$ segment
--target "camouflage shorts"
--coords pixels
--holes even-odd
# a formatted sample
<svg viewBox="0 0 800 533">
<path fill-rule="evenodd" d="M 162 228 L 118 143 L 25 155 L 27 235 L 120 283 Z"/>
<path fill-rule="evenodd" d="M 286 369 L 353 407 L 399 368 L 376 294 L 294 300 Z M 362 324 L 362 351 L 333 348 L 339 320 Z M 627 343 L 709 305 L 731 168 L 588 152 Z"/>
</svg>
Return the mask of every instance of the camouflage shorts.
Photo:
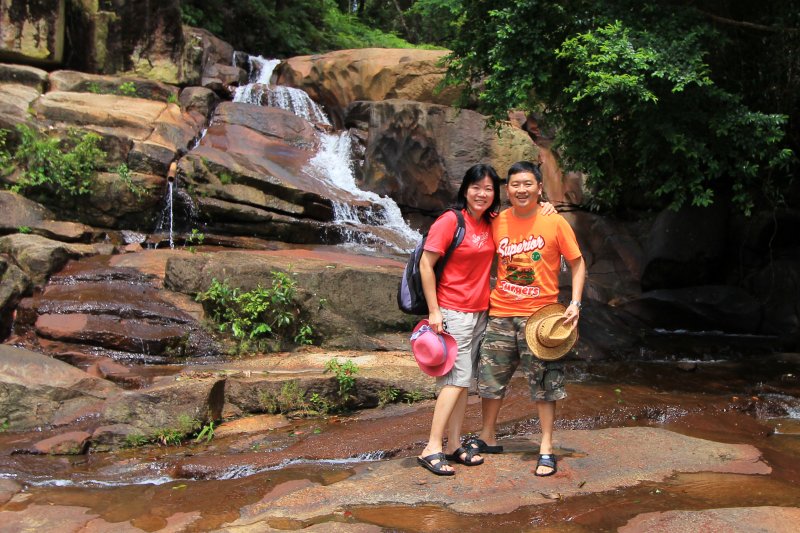
<svg viewBox="0 0 800 533">
<path fill-rule="evenodd" d="M 562 361 L 543 361 L 533 356 L 525 339 L 525 331 L 526 317 L 490 317 L 481 349 L 478 378 L 478 390 L 481 398 L 500 399 L 505 396 L 507 387 L 518 366 L 522 363 L 522 370 L 528 381 L 532 400 L 552 401 L 564 399 L 567 395 L 564 386 L 564 365 Z"/>
</svg>

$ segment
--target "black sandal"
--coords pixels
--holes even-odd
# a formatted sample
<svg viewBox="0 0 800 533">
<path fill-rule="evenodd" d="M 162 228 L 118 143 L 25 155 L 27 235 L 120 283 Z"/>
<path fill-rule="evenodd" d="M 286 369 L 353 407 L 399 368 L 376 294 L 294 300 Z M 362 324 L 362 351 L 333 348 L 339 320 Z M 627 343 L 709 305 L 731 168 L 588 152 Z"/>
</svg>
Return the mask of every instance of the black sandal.
<svg viewBox="0 0 800 533">
<path fill-rule="evenodd" d="M 442 476 L 451 476 L 455 474 L 455 470 L 445 470 L 442 468 L 449 465 L 449 464 L 444 453 L 440 452 L 423 457 L 417 457 L 417 462 L 422 466 L 434 474 Z M 437 463 L 433 463 L 434 459 L 439 461 Z"/>
<path fill-rule="evenodd" d="M 504 450 L 503 446 L 495 445 L 489 445 L 484 441 L 477 437 L 471 437 L 464 442 L 464 445 L 476 450 L 480 454 L 502 454 Z"/>
<path fill-rule="evenodd" d="M 480 453 L 477 448 L 471 447 L 468 448 L 460 447 L 452 453 L 444 456 L 449 461 L 451 460 L 466 466 L 477 466 L 483 464 L 484 462 L 483 458 L 477 460 L 473 460 L 474 456 Z M 462 460 L 462 454 L 466 456 Z"/>
<path fill-rule="evenodd" d="M 557 460 L 556 455 L 552 454 L 540 454 L 537 462 L 536 469 L 534 472 L 536 476 L 543 477 L 554 475 L 557 471 Z M 553 469 L 552 471 L 542 474 L 538 473 L 539 466 Z"/>
</svg>

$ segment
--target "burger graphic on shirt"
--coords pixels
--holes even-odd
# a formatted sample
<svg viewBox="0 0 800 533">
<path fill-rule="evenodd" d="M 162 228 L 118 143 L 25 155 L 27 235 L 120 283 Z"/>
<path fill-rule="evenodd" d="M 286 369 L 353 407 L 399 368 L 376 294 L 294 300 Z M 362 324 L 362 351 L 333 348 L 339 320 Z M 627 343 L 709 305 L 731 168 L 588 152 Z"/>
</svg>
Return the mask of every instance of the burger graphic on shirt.
<svg viewBox="0 0 800 533">
<path fill-rule="evenodd" d="M 507 271 L 506 278 L 508 281 L 517 285 L 526 286 L 532 285 L 535 280 L 535 270 L 531 267 L 524 267 L 512 265 L 509 265 Z"/>
</svg>

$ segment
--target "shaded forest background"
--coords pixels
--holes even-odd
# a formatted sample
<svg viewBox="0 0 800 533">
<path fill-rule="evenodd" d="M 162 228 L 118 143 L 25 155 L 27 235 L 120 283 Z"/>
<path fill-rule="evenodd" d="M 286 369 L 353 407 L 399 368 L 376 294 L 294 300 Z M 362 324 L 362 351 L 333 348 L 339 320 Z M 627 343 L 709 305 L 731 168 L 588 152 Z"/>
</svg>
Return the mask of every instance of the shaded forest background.
<svg viewBox="0 0 800 533">
<path fill-rule="evenodd" d="M 555 135 L 555 146 L 566 169 L 586 172 L 589 191 L 584 207 L 624 215 L 629 211 L 687 205 L 706 206 L 721 200 L 743 214 L 797 204 L 798 106 L 800 87 L 800 2 L 771 0 L 755 3 L 720 0 L 710 1 L 569 0 L 558 2 L 531 0 L 246 0 L 183 0 L 184 22 L 209 29 L 242 50 L 270 58 L 363 47 L 442 47 L 450 49 L 448 82 L 466 87 L 462 104 L 503 120 L 510 108 L 533 113 L 542 128 Z"/>
</svg>

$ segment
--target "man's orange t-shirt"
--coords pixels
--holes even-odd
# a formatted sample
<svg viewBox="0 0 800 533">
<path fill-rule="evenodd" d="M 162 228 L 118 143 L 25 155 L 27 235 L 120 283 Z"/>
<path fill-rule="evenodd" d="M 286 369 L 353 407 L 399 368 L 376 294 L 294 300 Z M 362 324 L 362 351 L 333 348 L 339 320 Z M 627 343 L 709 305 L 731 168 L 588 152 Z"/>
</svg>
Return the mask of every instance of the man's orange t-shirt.
<svg viewBox="0 0 800 533">
<path fill-rule="evenodd" d="M 528 316 L 545 305 L 555 303 L 558 297 L 558 279 L 561 255 L 570 261 L 582 256 L 573 230 L 562 216 L 556 214 L 547 216 L 537 215 L 527 218 L 516 218 L 511 209 L 505 209 L 492 222 L 493 238 L 498 259 L 497 282 L 490 296 L 490 315 L 499 317 Z"/>
</svg>

